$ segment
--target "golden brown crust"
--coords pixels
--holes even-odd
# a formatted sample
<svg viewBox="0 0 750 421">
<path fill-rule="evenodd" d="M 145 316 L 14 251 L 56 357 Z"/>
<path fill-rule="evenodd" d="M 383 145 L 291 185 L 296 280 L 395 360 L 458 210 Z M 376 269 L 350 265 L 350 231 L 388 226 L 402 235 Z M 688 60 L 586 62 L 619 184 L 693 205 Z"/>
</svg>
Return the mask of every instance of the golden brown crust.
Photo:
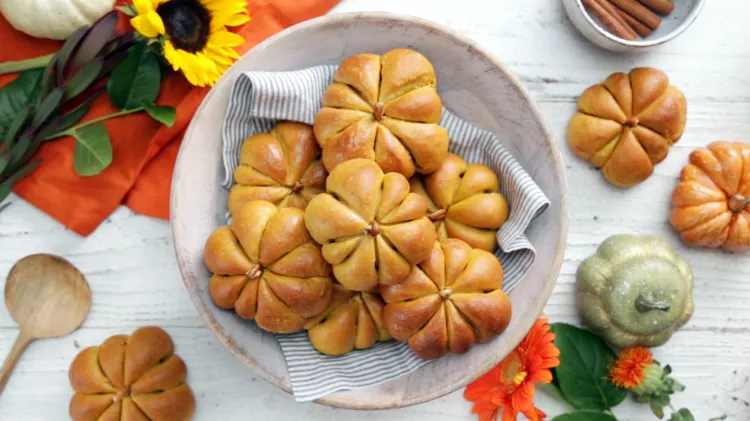
<svg viewBox="0 0 750 421">
<path fill-rule="evenodd" d="M 426 217 L 426 206 L 423 199 L 409 191 L 408 181 L 401 175 L 396 173 L 384 174 L 377 164 L 370 160 L 357 159 L 343 163 L 331 172 L 327 181 L 327 192 L 316 196 L 309 204 L 305 212 L 305 223 L 313 239 L 322 245 L 322 256 L 333 265 L 334 276 L 343 286 L 356 291 L 371 291 L 380 284 L 392 284 L 400 282 L 408 275 L 411 265 L 421 262 L 428 254 L 436 238 L 434 227 Z"/>
<path fill-rule="evenodd" d="M 502 290 L 503 274 L 502 266 L 495 256 L 485 250 L 473 249 L 463 241 L 456 239 L 449 239 L 440 243 L 436 242 L 428 258 L 420 264 L 415 266 L 405 281 L 400 284 L 381 287 L 382 296 L 386 303 L 383 313 L 385 326 L 394 338 L 408 343 L 414 353 L 424 359 L 437 359 L 449 353 L 465 353 L 476 343 L 490 341 L 505 331 L 511 320 L 511 306 L 509 298 Z"/>
<path fill-rule="evenodd" d="M 448 154 L 439 169 L 431 174 L 421 177 L 415 177 L 410 180 L 411 191 L 423 197 L 427 203 L 429 218 L 434 222 L 438 235 L 438 239 L 459 238 L 471 246 L 492 252 L 497 248 L 496 232 L 507 220 L 509 213 L 508 202 L 500 192 L 500 184 L 496 173 L 490 168 L 481 164 L 467 164 L 463 158 L 454 154 Z"/>
<path fill-rule="evenodd" d="M 331 267 L 324 259 L 320 248 L 312 239 L 305 226 L 304 213 L 301 209 L 279 207 L 267 201 L 252 201 L 244 205 L 232 216 L 232 227 L 220 227 L 209 237 L 203 254 L 208 268 L 214 272 L 209 284 L 209 292 L 215 304 L 223 309 L 233 309 L 240 317 L 255 320 L 259 327 L 274 333 L 291 333 L 302 329 L 306 318 L 315 316 L 326 308 L 332 293 Z"/>
<path fill-rule="evenodd" d="M 376 295 L 365 292 L 353 292 L 340 285 L 335 285 L 333 297 L 325 311 L 318 316 L 307 321 L 305 325 L 312 345 L 320 352 L 327 355 L 343 355 L 355 349 L 366 349 L 372 347 L 376 342 L 390 340 L 391 338 L 383 324 L 382 312 L 385 303 Z"/>
<path fill-rule="evenodd" d="M 579 97 L 577 114 L 570 121 L 567 132 L 568 142 L 572 150 L 580 157 L 589 161 L 597 168 L 601 168 L 605 179 L 616 186 L 629 187 L 644 181 L 653 173 L 654 165 L 666 158 L 669 148 L 681 138 L 686 123 L 687 103 L 682 92 L 669 84 L 668 76 L 659 70 L 651 68 L 635 68 L 629 74 L 617 73 L 611 75 L 602 83 L 590 87 Z"/>
<path fill-rule="evenodd" d="M 87 348 L 74 359 L 69 371 L 70 382 L 75 392 L 69 407 L 70 416 L 75 421 L 189 421 L 195 410 L 195 397 L 187 383 L 187 367 L 181 358 L 173 354 L 174 346 L 168 334 L 160 328 L 145 327 L 135 331 L 130 337 L 120 335 L 109 338 L 102 346 Z M 118 370 L 116 363 L 122 364 Z"/>
<path fill-rule="evenodd" d="M 320 159 L 321 151 L 317 143 L 311 126 L 294 122 L 283 122 L 274 127 L 270 133 L 261 133 L 251 136 L 244 141 L 240 153 L 240 165 L 236 168 L 234 177 L 236 185 L 232 187 L 228 200 L 229 212 L 235 214 L 245 203 L 255 200 L 265 200 L 283 207 L 304 208 L 311 198 L 323 190 L 327 174 Z"/>
<path fill-rule="evenodd" d="M 433 66 L 422 54 L 409 49 L 394 49 L 381 56 L 370 54 L 358 54 L 345 59 L 339 66 L 334 78 L 334 83 L 324 92 L 323 107 L 315 118 L 314 127 L 315 136 L 322 149 L 322 162 L 329 172 L 343 161 L 359 158 L 374 160 L 386 172 L 397 172 L 409 178 L 416 172 L 430 173 L 439 167 L 448 150 L 448 132 L 437 124 L 442 116 L 442 102 L 436 90 L 437 81 Z"/>
<path fill-rule="evenodd" d="M 671 225 L 680 232 L 684 242 L 698 246 L 715 248 L 720 247 L 730 251 L 743 252 L 750 250 L 750 145 L 739 142 L 718 141 L 692 152 L 688 163 L 681 172 L 680 182 L 672 194 L 672 210 L 669 217 Z"/>
</svg>

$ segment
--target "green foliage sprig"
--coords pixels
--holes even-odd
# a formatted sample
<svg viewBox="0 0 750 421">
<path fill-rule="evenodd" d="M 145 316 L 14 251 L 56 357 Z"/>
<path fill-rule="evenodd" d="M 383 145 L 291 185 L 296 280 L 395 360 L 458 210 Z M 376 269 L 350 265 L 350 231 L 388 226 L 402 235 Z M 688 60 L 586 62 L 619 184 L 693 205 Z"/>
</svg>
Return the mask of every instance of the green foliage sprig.
<svg viewBox="0 0 750 421">
<path fill-rule="evenodd" d="M 650 405 L 652 412 L 660 419 L 665 417 L 664 409 L 668 407 L 671 411 L 669 421 L 694 421 L 694 417 L 687 408 L 673 409 L 669 397 L 676 392 L 684 390 L 684 386 L 670 377 L 671 369 L 668 365 L 663 368 L 656 362 L 647 372 L 646 379 L 642 385 L 631 390 L 620 388 L 609 379 L 609 367 L 617 359 L 617 354 L 598 336 L 587 330 L 563 323 L 551 325 L 556 336 L 555 344 L 561 352 L 560 365 L 553 370 L 553 383 L 546 385 L 539 385 L 542 389 L 571 406 L 574 411 L 556 417 L 551 421 L 617 421 L 612 409 L 624 401 L 630 391 L 636 402 Z"/>
<path fill-rule="evenodd" d="M 163 74 L 158 50 L 162 47 L 145 39 L 137 39 L 134 33 L 123 33 L 116 30 L 120 15 L 115 11 L 107 14 L 91 26 L 84 26 L 69 37 L 57 53 L 47 57 L 46 67 L 30 69 L 23 72 L 12 82 L 0 89 L 0 181 L 0 204 L 10 193 L 14 184 L 39 166 L 40 160 L 29 161 L 43 143 L 64 136 L 73 136 L 76 140 L 74 158 L 74 170 L 81 176 L 91 176 L 99 174 L 112 163 L 113 149 L 103 121 L 143 111 L 155 119 L 171 127 L 176 119 L 176 110 L 172 107 L 155 105 L 155 101 L 160 91 Z M 120 111 L 77 124 L 88 112 L 93 102 L 106 91 L 110 100 Z M 103 80 L 109 76 L 106 86 Z"/>
</svg>

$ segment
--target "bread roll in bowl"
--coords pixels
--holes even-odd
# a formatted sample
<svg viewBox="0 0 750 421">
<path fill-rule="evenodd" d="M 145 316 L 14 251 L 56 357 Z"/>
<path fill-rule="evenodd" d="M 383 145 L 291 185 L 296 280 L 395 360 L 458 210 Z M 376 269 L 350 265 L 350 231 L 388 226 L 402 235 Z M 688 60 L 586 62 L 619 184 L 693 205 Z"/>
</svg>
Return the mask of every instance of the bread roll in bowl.
<svg viewBox="0 0 750 421">
<path fill-rule="evenodd" d="M 460 354 L 467 352 L 477 342 L 490 341 L 505 331 L 511 320 L 511 302 L 502 289 L 504 273 L 501 264 L 493 254 L 481 249 L 473 249 L 466 243 L 457 239 L 448 239 L 434 245 L 427 259 L 414 267 L 404 282 L 395 285 L 381 286 L 381 292 L 386 304 L 383 314 L 386 328 L 395 339 L 408 343 L 412 351 L 421 358 L 430 360 L 440 358 L 450 352 Z"/>
<path fill-rule="evenodd" d="M 500 186 L 497 174 L 490 168 L 482 164 L 475 163 L 469 164 L 458 155 L 449 154 L 439 169 L 425 177 L 415 177 L 410 180 L 411 191 L 423 197 L 427 204 L 428 218 L 434 222 L 438 233 L 438 239 L 457 238 L 467 242 L 470 246 L 493 252 L 497 247 L 496 232 L 507 221 L 509 213 L 508 203 L 504 196 L 499 192 Z"/>
<path fill-rule="evenodd" d="M 419 195 L 410 192 L 409 183 L 403 175 L 396 173 L 385 174 L 375 162 L 364 159 L 355 159 L 341 164 L 332 171 L 327 180 L 327 192 L 318 195 L 310 201 L 305 211 L 305 223 L 312 237 L 321 244 L 323 257 L 332 265 L 335 278 L 348 289 L 356 291 L 371 291 L 381 284 L 389 285 L 403 281 L 411 270 L 411 266 L 420 262 L 427 257 L 437 236 L 432 222 L 426 218 L 426 203 Z"/>
<path fill-rule="evenodd" d="M 305 227 L 303 210 L 295 208 L 281 208 L 267 201 L 253 201 L 244 205 L 233 215 L 231 227 L 225 226 L 216 229 L 207 240 L 204 251 L 204 260 L 208 269 L 214 274 L 210 280 L 209 291 L 214 303 L 223 309 L 234 309 L 240 317 L 254 320 L 262 329 L 276 333 L 291 333 L 303 329 L 306 319 L 316 316 L 325 310 L 330 300 L 332 292 L 331 267 L 323 258 L 320 248 L 313 240 Z"/>
<path fill-rule="evenodd" d="M 310 340 L 315 349 L 324 354 L 333 356 L 346 354 L 354 349 L 366 349 L 371 347 L 377 342 L 390 340 L 391 337 L 384 325 L 382 313 L 385 304 L 379 296 L 371 293 L 351 291 L 340 285 L 334 285 L 334 290 L 332 298 L 326 310 L 320 315 L 309 320 L 305 326 Z"/>
<path fill-rule="evenodd" d="M 334 83 L 325 91 L 322 102 L 323 107 L 316 116 L 314 123 L 315 136 L 322 149 L 322 159 L 326 169 L 330 172 L 340 163 L 357 158 L 373 160 L 386 172 L 397 172 L 408 178 L 416 173 L 430 173 L 438 168 L 447 154 L 449 141 L 447 131 L 438 125 L 442 114 L 442 102 L 436 90 L 437 80 L 434 68 L 426 57 L 414 50 L 398 48 L 381 55 L 371 54 L 357 54 L 349 57 L 340 64 L 334 76 Z"/>
<path fill-rule="evenodd" d="M 229 212 L 235 214 L 245 203 L 255 200 L 266 200 L 283 207 L 296 207 L 303 210 L 311 198 L 323 191 L 327 174 L 320 160 L 320 149 L 314 137 L 312 126 L 294 122 L 281 122 L 268 133 L 260 133 L 249 137 L 243 142 L 240 152 L 240 162 L 234 173 L 235 184 L 230 191 L 228 199 Z"/>
</svg>

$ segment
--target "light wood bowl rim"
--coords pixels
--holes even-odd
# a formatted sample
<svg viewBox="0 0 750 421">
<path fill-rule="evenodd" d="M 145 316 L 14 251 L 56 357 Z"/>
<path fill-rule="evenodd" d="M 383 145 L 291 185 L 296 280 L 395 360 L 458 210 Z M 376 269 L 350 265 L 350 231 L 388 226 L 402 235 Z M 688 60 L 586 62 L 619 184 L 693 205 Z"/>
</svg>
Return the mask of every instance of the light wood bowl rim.
<svg viewBox="0 0 750 421">
<path fill-rule="evenodd" d="M 541 315 L 556 283 L 564 258 L 568 229 L 568 188 L 566 172 L 557 144 L 536 103 L 516 75 L 511 71 L 491 53 L 480 46 L 473 40 L 437 23 L 414 16 L 385 12 L 351 12 L 328 15 L 312 19 L 288 28 L 266 39 L 240 58 L 237 63 L 252 56 L 253 52 L 269 48 L 279 39 L 301 29 L 309 29 L 354 20 L 396 21 L 422 27 L 453 38 L 501 70 L 528 103 L 533 118 L 544 131 L 553 159 L 555 175 L 560 178 L 560 209 L 557 220 L 560 233 L 551 270 L 537 301 L 532 308 L 533 314 Z M 459 380 L 439 389 L 393 403 L 372 402 L 365 404 L 351 403 L 337 393 L 318 399 L 315 403 L 337 408 L 367 410 L 390 409 L 410 406 L 430 401 L 446 395 L 465 386 L 491 369 L 519 344 L 536 321 L 536 317 L 523 321 L 520 328 L 510 334 L 506 349 L 485 361 L 474 371 L 466 374 Z M 172 223 L 172 231 L 178 266 L 187 289 L 201 317 L 226 348 L 257 375 L 286 392 L 292 394 L 291 386 L 265 370 L 232 343 L 224 330 L 209 311 L 204 308 L 193 287 L 194 281 L 188 280 L 195 277 L 186 270 L 188 257 L 182 254 L 179 248 L 181 231 Z M 196 113 L 200 113 L 218 88 L 233 80 L 233 75 L 241 71 L 235 63 L 222 77 L 204 99 Z M 173 180 L 175 186 L 180 173 L 182 150 L 194 140 L 191 135 L 195 126 L 191 120 L 178 155 Z M 171 194 L 170 215 L 175 215 L 175 211 L 179 206 L 177 195 Z"/>
</svg>

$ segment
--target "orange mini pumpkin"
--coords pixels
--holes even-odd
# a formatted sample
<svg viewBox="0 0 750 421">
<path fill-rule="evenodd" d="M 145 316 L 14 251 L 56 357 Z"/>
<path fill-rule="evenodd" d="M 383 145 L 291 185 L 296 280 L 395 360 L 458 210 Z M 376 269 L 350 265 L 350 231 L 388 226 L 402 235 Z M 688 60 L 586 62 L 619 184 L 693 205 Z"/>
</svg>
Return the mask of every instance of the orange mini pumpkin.
<svg viewBox="0 0 750 421">
<path fill-rule="evenodd" d="M 69 376 L 71 385 L 76 392 L 71 401 L 69 409 L 71 418 L 75 421 L 187 421 L 192 418 L 195 408 L 195 399 L 190 387 L 186 384 L 187 368 L 183 360 L 174 354 L 174 345 L 168 334 L 159 327 L 145 327 L 137 330 L 130 336 L 118 335 L 109 338 L 100 346 L 86 348 L 77 355 L 70 367 Z"/>
<path fill-rule="evenodd" d="M 717 141 L 704 148 L 693 151 L 689 158 L 689 164 L 682 169 L 679 183 L 672 196 L 673 209 L 670 214 L 669 219 L 672 226 L 680 232 L 684 241 L 697 246 L 716 248 L 720 247 L 733 251 L 747 251 L 750 247 L 750 145 L 738 142 Z"/>
</svg>

